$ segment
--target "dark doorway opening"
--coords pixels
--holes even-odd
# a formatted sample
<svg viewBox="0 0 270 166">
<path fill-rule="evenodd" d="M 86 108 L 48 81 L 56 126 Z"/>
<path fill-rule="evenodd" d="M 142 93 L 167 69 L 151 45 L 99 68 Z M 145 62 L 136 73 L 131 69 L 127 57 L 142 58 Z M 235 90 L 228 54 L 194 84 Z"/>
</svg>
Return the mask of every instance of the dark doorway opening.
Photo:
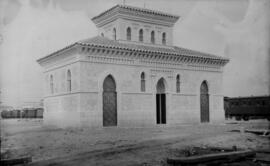
<svg viewBox="0 0 270 166">
<path fill-rule="evenodd" d="M 114 80 L 112 76 L 110 75 L 106 77 L 103 84 L 103 126 L 116 126 L 117 124 L 117 100 L 116 85 Z"/>
<path fill-rule="evenodd" d="M 156 103 L 156 123 L 159 124 L 166 124 L 166 99 L 165 86 L 164 81 L 166 81 L 162 78 L 158 81 L 157 86 Z"/>
</svg>

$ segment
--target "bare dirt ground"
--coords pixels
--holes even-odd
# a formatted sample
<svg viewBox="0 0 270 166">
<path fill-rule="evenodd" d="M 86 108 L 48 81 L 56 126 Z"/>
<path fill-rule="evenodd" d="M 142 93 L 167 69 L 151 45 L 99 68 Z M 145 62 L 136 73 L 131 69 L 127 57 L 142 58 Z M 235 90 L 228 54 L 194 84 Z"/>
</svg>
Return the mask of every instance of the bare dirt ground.
<svg viewBox="0 0 270 166">
<path fill-rule="evenodd" d="M 230 148 L 235 145 L 240 149 L 250 149 L 255 150 L 266 149 L 270 149 L 270 145 L 269 138 L 247 133 L 231 132 L 231 130 L 248 129 L 269 129 L 269 122 L 265 120 L 256 120 L 245 122 L 231 122 L 219 124 L 184 125 L 172 127 L 166 126 L 161 126 L 149 128 L 121 128 L 117 127 L 93 129 L 94 128 L 73 128 L 63 129 L 43 126 L 42 120 L 5 120 L 1 119 L 1 153 L 5 154 L 1 157 L 13 158 L 25 156 L 32 156 L 33 163 L 30 165 L 143 165 L 147 166 L 154 165 L 167 165 L 166 158 L 172 156 L 179 156 L 180 150 L 192 147 L 211 147 Z M 246 162 L 241 165 L 253 165 Z"/>
</svg>

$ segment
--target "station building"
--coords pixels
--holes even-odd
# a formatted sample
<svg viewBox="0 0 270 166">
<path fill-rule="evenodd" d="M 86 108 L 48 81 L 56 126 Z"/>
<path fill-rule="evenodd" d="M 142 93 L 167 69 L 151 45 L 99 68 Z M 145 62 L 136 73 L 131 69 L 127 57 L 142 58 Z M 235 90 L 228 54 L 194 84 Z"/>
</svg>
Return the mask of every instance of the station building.
<svg viewBox="0 0 270 166">
<path fill-rule="evenodd" d="M 117 5 L 91 19 L 100 31 L 97 36 L 79 41 L 37 60 L 44 69 L 44 122 L 62 127 L 69 126 L 79 126 L 98 127 L 109 126 L 132 127 L 146 127 L 160 125 L 178 125 L 190 123 L 197 123 L 220 122 L 224 120 L 223 96 L 222 87 L 223 67 L 228 63 L 228 59 L 214 55 L 184 48 L 173 45 L 173 27 L 179 16 L 147 9 L 123 5 Z"/>
</svg>

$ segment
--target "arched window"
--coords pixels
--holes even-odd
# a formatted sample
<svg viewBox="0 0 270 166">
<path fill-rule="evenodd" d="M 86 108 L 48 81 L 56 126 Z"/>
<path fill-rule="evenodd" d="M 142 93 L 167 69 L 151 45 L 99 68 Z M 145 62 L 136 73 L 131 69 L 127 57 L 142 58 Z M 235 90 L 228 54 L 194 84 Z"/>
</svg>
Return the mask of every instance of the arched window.
<svg viewBox="0 0 270 166">
<path fill-rule="evenodd" d="M 53 75 L 51 75 L 50 78 L 50 89 L 52 95 L 54 92 L 54 88 Z"/>
<path fill-rule="evenodd" d="M 141 92 L 145 92 L 145 74 L 143 71 L 141 74 Z"/>
<path fill-rule="evenodd" d="M 143 29 L 140 29 L 139 32 L 139 41 L 142 42 L 143 42 Z"/>
<path fill-rule="evenodd" d="M 180 75 L 178 74 L 176 78 L 176 92 L 179 93 L 180 93 Z"/>
<path fill-rule="evenodd" d="M 117 29 L 113 28 L 113 40 L 116 40 L 116 30 Z"/>
<path fill-rule="evenodd" d="M 151 33 L 151 43 L 153 43 L 154 45 L 155 41 L 155 32 L 153 30 Z"/>
<path fill-rule="evenodd" d="M 164 33 L 166 32 L 162 33 L 162 44 L 165 45 L 166 45 L 166 33 Z"/>
<path fill-rule="evenodd" d="M 67 72 L 67 91 L 70 92 L 72 87 L 71 86 L 71 73 L 69 69 Z"/>
<path fill-rule="evenodd" d="M 127 37 L 127 41 L 128 39 L 130 42 L 131 38 L 131 28 L 129 26 L 127 29 L 127 33 L 126 31 L 127 35 L 126 33 Z"/>
</svg>

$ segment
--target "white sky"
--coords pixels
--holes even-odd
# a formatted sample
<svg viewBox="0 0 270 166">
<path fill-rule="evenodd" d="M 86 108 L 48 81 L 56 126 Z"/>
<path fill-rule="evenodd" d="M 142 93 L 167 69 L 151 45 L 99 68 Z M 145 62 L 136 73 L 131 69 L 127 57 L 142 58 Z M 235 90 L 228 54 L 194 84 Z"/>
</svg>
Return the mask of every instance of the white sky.
<svg viewBox="0 0 270 166">
<path fill-rule="evenodd" d="M 126 0 L 126 4 L 134 6 L 143 7 L 145 2 L 146 8 L 162 11 L 182 16 L 174 26 L 174 45 L 202 51 L 228 57 L 232 60 L 225 68 L 224 75 L 224 95 L 230 96 L 269 95 L 270 91 L 269 83 L 270 81 L 269 75 L 270 51 L 269 37 L 270 23 L 270 0 Z M 2 38 L 0 45 L 0 79 L 1 101 L 6 105 L 19 106 L 26 103 L 37 102 L 42 98 L 42 68 L 37 64 L 36 59 L 40 58 L 73 42 L 97 35 L 97 29 L 90 19 L 105 10 L 117 4 L 122 3 L 122 0 L 21 0 L 0 0 L 0 31 Z"/>
</svg>

